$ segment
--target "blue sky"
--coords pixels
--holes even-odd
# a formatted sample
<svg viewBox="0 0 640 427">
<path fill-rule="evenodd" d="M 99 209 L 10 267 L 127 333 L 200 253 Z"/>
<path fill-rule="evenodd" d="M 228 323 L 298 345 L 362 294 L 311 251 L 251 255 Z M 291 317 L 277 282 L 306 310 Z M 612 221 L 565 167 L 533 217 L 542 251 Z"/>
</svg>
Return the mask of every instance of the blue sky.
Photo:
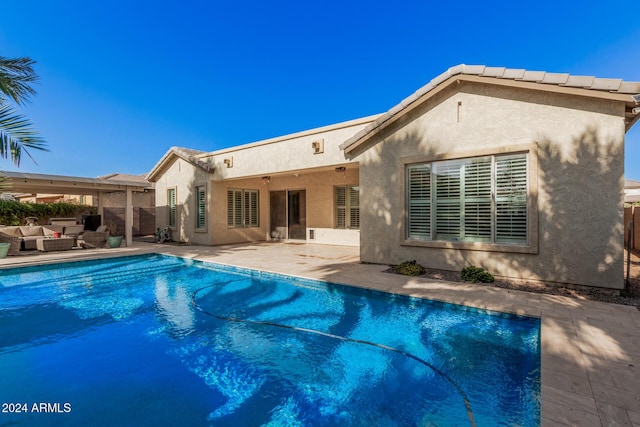
<svg viewBox="0 0 640 427">
<path fill-rule="evenodd" d="M 448 68 L 461 63 L 520 68 L 640 81 L 640 1 L 623 1 L 453 2 L 411 1 L 400 2 L 327 0 L 323 1 L 134 1 L 23 0 L 4 4 L 0 36 L 0 56 L 28 56 L 37 61 L 38 93 L 22 112 L 30 118 L 49 143 L 50 152 L 33 152 L 37 165 L 25 157 L 17 170 L 6 160 L 0 166 L 4 170 L 92 177 L 116 172 L 136 174 L 147 173 L 172 145 L 210 151 L 383 112 Z M 626 178 L 640 180 L 640 123 L 627 134 L 625 165 Z"/>
</svg>

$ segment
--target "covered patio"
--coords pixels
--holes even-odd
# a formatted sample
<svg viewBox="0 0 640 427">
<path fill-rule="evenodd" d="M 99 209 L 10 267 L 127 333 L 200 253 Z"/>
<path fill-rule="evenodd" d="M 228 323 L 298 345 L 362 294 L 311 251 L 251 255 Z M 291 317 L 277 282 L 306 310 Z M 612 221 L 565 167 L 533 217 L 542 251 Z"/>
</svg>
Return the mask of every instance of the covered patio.
<svg viewBox="0 0 640 427">
<path fill-rule="evenodd" d="M 97 212 L 103 219 L 104 215 L 104 194 L 112 192 L 125 192 L 125 240 L 128 247 L 133 245 L 133 205 L 132 196 L 134 192 L 142 192 L 153 188 L 153 184 L 136 181 L 123 181 L 107 179 L 26 173 L 14 172 L 3 172 L 2 174 L 7 180 L 12 192 L 27 193 L 56 193 L 80 195 L 90 195 L 96 197 L 98 201 Z"/>
</svg>

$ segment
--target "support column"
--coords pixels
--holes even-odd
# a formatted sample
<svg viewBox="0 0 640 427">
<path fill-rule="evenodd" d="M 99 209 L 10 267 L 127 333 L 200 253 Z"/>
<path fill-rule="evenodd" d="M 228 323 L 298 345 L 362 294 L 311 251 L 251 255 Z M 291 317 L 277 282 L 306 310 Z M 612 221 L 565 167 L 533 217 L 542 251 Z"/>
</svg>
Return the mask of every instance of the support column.
<svg viewBox="0 0 640 427">
<path fill-rule="evenodd" d="M 101 191 L 100 190 L 97 194 L 98 201 L 97 202 L 97 214 L 100 215 L 101 220 L 101 224 L 99 225 L 103 225 L 105 224 L 104 217 L 104 197 L 105 193 Z"/>
<path fill-rule="evenodd" d="M 126 189 L 125 217 L 125 238 L 127 247 L 132 247 L 132 242 L 133 214 L 132 191 L 131 187 L 127 186 Z"/>
</svg>

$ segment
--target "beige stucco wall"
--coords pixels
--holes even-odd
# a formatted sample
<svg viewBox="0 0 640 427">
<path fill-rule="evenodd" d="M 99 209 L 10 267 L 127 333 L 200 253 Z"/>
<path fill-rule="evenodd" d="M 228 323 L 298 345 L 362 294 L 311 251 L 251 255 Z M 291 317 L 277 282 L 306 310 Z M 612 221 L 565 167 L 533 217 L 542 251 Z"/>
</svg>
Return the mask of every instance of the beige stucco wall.
<svg viewBox="0 0 640 427">
<path fill-rule="evenodd" d="M 210 189 L 210 174 L 203 170 L 180 158 L 175 158 L 164 170 L 156 182 L 155 193 L 156 217 L 156 227 L 163 228 L 168 225 L 168 210 L 167 189 L 176 188 L 176 225 L 172 230 L 172 236 L 173 240 L 206 245 L 211 244 L 211 235 L 209 227 L 201 230 L 196 230 L 196 220 L 195 215 L 196 209 L 195 186 L 205 185 Z M 210 202 L 209 191 L 207 191 L 208 205 Z"/>
<path fill-rule="evenodd" d="M 294 173 L 290 172 L 271 175 L 268 184 L 260 178 L 213 181 L 211 186 L 209 219 L 212 239 L 210 244 L 222 244 L 270 240 L 270 219 L 269 204 L 271 191 L 296 190 L 306 190 L 306 217 L 307 237 L 309 227 L 316 230 L 315 243 L 346 245 L 357 245 L 359 241 L 359 230 L 334 229 L 334 187 L 344 185 L 358 185 L 358 173 L 357 164 L 347 166 L 346 172 L 336 172 L 333 168 L 321 170 L 309 170 Z M 250 189 L 259 191 L 260 227 L 231 228 L 227 226 L 227 189 Z"/>
<path fill-rule="evenodd" d="M 394 264 L 414 259 L 426 266 L 457 271 L 468 265 L 482 266 L 495 275 L 616 288 L 623 287 L 622 223 L 624 106 L 619 102 L 506 87 L 462 83 L 449 90 L 439 94 L 381 135 L 382 140 L 368 147 L 354 158 L 360 162 L 361 207 L 361 240 L 361 261 Z M 537 180 L 530 190 L 537 199 L 536 245 L 531 254 L 450 248 L 408 246 L 404 238 L 404 163 L 418 159 L 431 160 L 446 156 L 467 156 L 477 152 L 522 145 L 537 147 L 537 170 L 531 171 Z"/>
<path fill-rule="evenodd" d="M 138 207 L 144 207 L 153 208 L 155 201 L 154 190 L 150 190 L 145 192 L 133 192 L 132 199 L 133 206 Z M 124 207 L 126 204 L 126 192 L 114 192 L 108 193 L 104 192 L 102 198 L 103 206 L 108 207 Z"/>
<path fill-rule="evenodd" d="M 218 151 L 199 156 L 200 161 L 212 164 L 215 168 L 213 178 L 217 180 L 242 178 L 256 176 L 272 175 L 286 171 L 291 172 L 349 164 L 351 160 L 346 160 L 342 151 L 339 147 L 343 142 L 362 129 L 378 116 L 372 116 L 367 118 L 360 119 L 290 135 Z M 324 153 L 314 154 L 312 143 L 320 140 L 324 146 Z M 224 164 L 225 159 L 232 159 L 232 167 L 228 167 Z"/>
<path fill-rule="evenodd" d="M 315 243 L 358 246 L 360 236 L 359 230 L 336 229 L 334 223 L 334 186 L 358 184 L 358 164 L 354 161 L 346 160 L 339 146 L 348 138 L 360 130 L 376 117 L 370 117 L 233 148 L 219 151 L 199 156 L 198 161 L 213 165 L 211 174 L 176 156 L 157 173 L 156 186 L 156 227 L 164 227 L 168 224 L 167 190 L 176 187 L 177 223 L 172 237 L 189 243 L 211 245 L 270 240 L 269 192 L 284 190 L 306 190 L 306 228 L 315 230 Z M 246 189 L 259 190 L 260 227 L 249 227 L 235 228 L 227 226 L 227 189 Z M 207 183 L 207 227 L 203 230 L 195 230 L 195 186 Z M 311 143 L 321 140 L 324 152 L 315 155 Z M 233 158 L 233 166 L 228 168 L 223 162 L 229 158 Z M 335 172 L 336 167 L 345 167 L 345 172 Z M 262 178 L 269 176 L 269 182 L 265 183 Z"/>
</svg>

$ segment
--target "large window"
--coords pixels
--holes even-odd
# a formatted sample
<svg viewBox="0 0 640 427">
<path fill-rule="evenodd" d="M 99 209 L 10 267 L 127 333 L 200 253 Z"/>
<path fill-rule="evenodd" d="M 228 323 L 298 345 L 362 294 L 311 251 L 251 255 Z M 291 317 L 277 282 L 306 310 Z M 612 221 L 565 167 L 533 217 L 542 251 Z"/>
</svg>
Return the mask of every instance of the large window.
<svg viewBox="0 0 640 427">
<path fill-rule="evenodd" d="M 228 227 L 259 227 L 259 194 L 258 190 L 237 189 L 229 189 L 227 194 L 228 212 Z"/>
<path fill-rule="evenodd" d="M 168 225 L 172 227 L 176 227 L 176 188 L 171 188 L 167 190 L 168 217 Z"/>
<path fill-rule="evenodd" d="M 342 186 L 340 187 L 335 187 L 335 224 L 336 228 L 352 228 L 356 229 L 360 227 L 359 194 L 359 186 Z"/>
<path fill-rule="evenodd" d="M 202 229 L 206 228 L 206 186 L 197 186 L 195 190 L 196 196 L 196 229 Z"/>
<path fill-rule="evenodd" d="M 527 176 L 527 167 L 528 157 L 527 153 L 489 156 L 407 165 L 407 238 L 421 240 L 477 242 L 524 245 L 528 243 Z"/>
</svg>

